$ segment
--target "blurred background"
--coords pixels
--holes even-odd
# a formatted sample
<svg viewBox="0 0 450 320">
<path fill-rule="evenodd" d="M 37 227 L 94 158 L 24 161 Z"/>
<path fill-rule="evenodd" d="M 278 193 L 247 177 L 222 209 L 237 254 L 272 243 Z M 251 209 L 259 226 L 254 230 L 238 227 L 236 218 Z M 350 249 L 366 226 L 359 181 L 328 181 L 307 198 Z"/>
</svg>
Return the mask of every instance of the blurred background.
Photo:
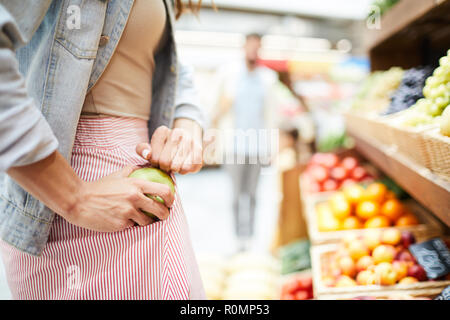
<svg viewBox="0 0 450 320">
<path fill-rule="evenodd" d="M 195 68 L 195 79 L 202 105 L 209 118 L 213 118 L 218 106 L 220 68 L 236 61 L 244 61 L 243 45 L 247 34 L 258 33 L 262 35 L 259 63 L 277 72 L 288 73 L 294 90 L 306 100 L 313 117 L 320 118 L 319 127 L 315 130 L 303 125 L 302 135 L 307 143 L 315 140 L 324 152 L 343 142 L 344 122 L 335 109 L 348 103 L 369 70 L 369 64 L 364 45 L 367 18 L 372 0 L 343 0 L 338 2 L 331 0 L 307 1 L 271 1 L 249 0 L 244 1 L 220 0 L 202 2 L 202 8 L 198 15 L 183 15 L 177 23 L 176 37 L 181 59 Z M 219 289 L 215 287 L 215 279 L 220 283 L 220 276 L 215 271 L 224 268 L 224 261 L 238 253 L 238 241 L 234 230 L 232 181 L 223 166 L 207 166 L 199 174 L 177 177 L 189 222 L 194 248 L 201 264 L 208 289 L 220 296 Z M 298 200 L 298 177 L 296 155 L 287 155 L 271 170 L 263 170 L 258 184 L 256 198 L 255 233 L 249 249 L 249 259 L 270 260 L 267 256 L 280 245 L 307 236 L 305 222 L 294 223 L 294 231 L 277 230 L 284 189 L 292 190 L 288 200 L 291 207 L 283 210 L 298 214 L 300 210 Z M 298 119 L 293 127 L 300 130 L 305 109 L 297 99 L 277 102 L 275 108 L 282 119 Z M 313 150 L 303 148 L 301 158 L 305 161 Z M 282 171 L 291 172 L 288 179 L 282 180 Z M 227 119 L 223 119 L 221 128 L 227 128 Z M 280 231 L 285 237 L 280 238 Z M 212 271 L 207 267 L 213 265 Z"/>
<path fill-rule="evenodd" d="M 403 237 L 417 237 L 421 240 L 448 232 L 448 209 L 438 209 L 438 203 L 449 205 L 450 186 L 441 170 L 423 180 L 415 175 L 423 170 L 421 166 L 389 169 L 391 162 L 360 141 L 362 133 L 379 137 L 388 146 L 403 149 L 417 163 L 416 151 L 389 136 L 385 127 L 373 128 L 361 120 L 399 112 L 396 123 L 422 124 L 427 116 L 402 115 L 401 111 L 430 99 L 422 89 L 433 70 L 449 63 L 438 59 L 445 55 L 450 47 L 449 12 L 449 1 L 343 0 L 292 1 L 246 0 L 203 1 L 199 15 L 183 15 L 177 23 L 176 36 L 181 59 L 194 67 L 196 82 L 202 105 L 214 128 L 224 129 L 233 128 L 233 118 L 220 112 L 224 70 L 236 63 L 245 61 L 246 35 L 256 33 L 262 35 L 257 65 L 272 70 L 275 76 L 274 85 L 267 90 L 276 92 L 277 98 L 270 100 L 275 126 L 280 132 L 277 159 L 272 165 L 261 169 L 257 185 L 254 233 L 244 245 L 235 230 L 236 224 L 249 222 L 236 222 L 234 203 L 236 185 L 226 166 L 209 162 L 198 174 L 178 177 L 195 251 L 198 259 L 208 299 L 269 299 L 354 298 L 358 296 L 353 286 L 360 288 L 362 283 L 350 277 L 339 267 L 330 271 L 334 275 L 330 278 L 324 264 L 333 264 L 336 260 L 322 260 L 332 254 L 313 253 L 324 249 L 316 244 L 338 243 L 347 236 L 356 237 L 354 232 L 341 230 L 395 227 L 398 233 L 405 228 Z M 348 190 L 348 194 L 361 192 L 378 194 L 387 190 L 395 199 L 390 202 L 382 197 L 370 204 L 379 209 L 357 212 L 357 204 L 343 200 L 343 206 L 331 211 L 324 206 L 343 196 L 342 190 Z M 449 283 L 444 281 L 433 291 L 402 294 L 393 289 L 390 293 L 359 293 L 359 295 L 385 299 L 393 298 L 434 297 Z M 420 194 L 411 185 L 423 186 L 433 179 L 435 192 L 442 192 L 442 196 L 432 200 L 425 199 L 432 191 Z M 230 82 L 247 90 L 247 84 L 236 77 Z M 423 238 L 416 225 L 423 227 L 430 232 Z M 446 99 L 435 116 L 441 114 L 450 101 Z M 423 222 L 422 213 L 437 223 Z M 448 83 L 448 75 L 441 78 L 441 84 Z M 447 84 L 444 95 L 449 98 L 450 88 Z M 428 122 L 438 127 L 437 117 Z M 351 114 L 362 114 L 362 118 L 352 118 Z M 412 278 L 423 278 L 411 271 Z M 382 285 L 377 291 L 384 292 Z"/>
</svg>

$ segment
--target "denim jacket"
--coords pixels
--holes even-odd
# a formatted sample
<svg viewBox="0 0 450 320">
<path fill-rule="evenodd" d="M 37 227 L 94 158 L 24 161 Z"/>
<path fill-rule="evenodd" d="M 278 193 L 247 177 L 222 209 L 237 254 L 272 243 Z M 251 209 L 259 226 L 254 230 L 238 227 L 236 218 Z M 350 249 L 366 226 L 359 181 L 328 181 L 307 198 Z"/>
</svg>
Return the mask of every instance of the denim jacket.
<svg viewBox="0 0 450 320">
<path fill-rule="evenodd" d="M 0 0 L 0 193 L 0 236 L 2 240 L 29 254 L 40 255 L 45 247 L 55 213 L 24 190 L 4 173 L 9 167 L 27 165 L 45 158 L 57 149 L 70 162 L 77 125 L 86 93 L 98 80 L 113 55 L 128 18 L 134 0 Z M 160 125 L 171 126 L 174 118 L 190 118 L 203 125 L 203 118 L 198 105 L 190 69 L 178 62 L 173 34 L 174 20 L 170 0 L 164 0 L 168 13 L 169 39 L 164 47 L 155 57 L 156 66 L 153 77 L 151 116 L 148 125 L 150 135 Z"/>
</svg>

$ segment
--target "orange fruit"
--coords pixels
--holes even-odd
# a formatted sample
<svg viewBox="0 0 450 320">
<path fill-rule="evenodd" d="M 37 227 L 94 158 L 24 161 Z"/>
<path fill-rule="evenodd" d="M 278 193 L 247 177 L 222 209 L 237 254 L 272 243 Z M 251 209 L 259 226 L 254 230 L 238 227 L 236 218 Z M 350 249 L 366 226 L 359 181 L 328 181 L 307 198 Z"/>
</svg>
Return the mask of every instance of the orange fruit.
<svg viewBox="0 0 450 320">
<path fill-rule="evenodd" d="M 386 193 L 385 198 L 386 200 L 397 199 L 396 194 L 392 191 L 388 190 Z"/>
<path fill-rule="evenodd" d="M 413 277 L 408 276 L 404 278 L 399 281 L 399 284 L 410 284 L 419 282 L 419 280 L 418 279 Z"/>
<path fill-rule="evenodd" d="M 399 200 L 395 199 L 390 199 L 392 200 L 388 200 L 382 205 L 381 210 L 381 214 L 385 216 L 394 221 L 395 221 L 403 214 L 404 210 L 402 203 Z"/>
<path fill-rule="evenodd" d="M 384 184 L 380 183 L 371 183 L 367 188 L 364 193 L 364 196 L 365 200 L 370 201 L 374 201 L 379 203 L 383 202 L 386 196 L 386 194 L 388 190 L 386 186 Z"/>
<path fill-rule="evenodd" d="M 351 278 L 351 277 L 344 275 L 343 275 L 339 277 L 335 283 L 335 287 L 352 287 L 357 285 L 356 281 Z"/>
<path fill-rule="evenodd" d="M 322 203 L 324 204 L 321 204 L 316 207 L 317 213 L 317 218 L 319 231 L 335 231 L 340 229 L 340 220 L 336 219 L 330 207 L 327 203 Z"/>
<path fill-rule="evenodd" d="M 395 225 L 399 227 L 406 226 L 410 226 L 419 224 L 419 222 L 417 218 L 412 214 L 410 213 L 406 213 L 398 218 L 396 221 Z"/>
<path fill-rule="evenodd" d="M 362 201 L 363 197 L 365 191 L 363 187 L 357 184 L 352 184 L 354 185 L 346 186 L 343 190 L 343 192 L 346 199 L 352 204 L 356 204 Z"/>
<path fill-rule="evenodd" d="M 364 228 L 378 228 L 389 227 L 391 223 L 391 221 L 387 217 L 380 215 L 378 215 L 367 220 L 364 225 Z"/>
<path fill-rule="evenodd" d="M 360 220 L 356 217 L 355 216 L 352 216 L 345 218 L 342 223 L 342 229 L 348 230 L 353 229 L 359 229 L 363 227 L 363 225 Z"/>
<path fill-rule="evenodd" d="M 333 214 L 337 219 L 341 220 L 350 216 L 351 214 L 351 205 L 345 200 L 342 200 L 338 201 L 332 201 L 331 204 L 331 208 L 333 212 Z"/>
<path fill-rule="evenodd" d="M 378 203 L 374 201 L 363 201 L 358 204 L 356 210 L 356 216 L 364 220 L 365 220 L 369 219 L 378 215 L 380 210 L 380 207 Z"/>
<path fill-rule="evenodd" d="M 335 192 L 330 198 L 330 203 L 345 201 L 346 201 L 346 198 L 343 192 Z"/>
</svg>

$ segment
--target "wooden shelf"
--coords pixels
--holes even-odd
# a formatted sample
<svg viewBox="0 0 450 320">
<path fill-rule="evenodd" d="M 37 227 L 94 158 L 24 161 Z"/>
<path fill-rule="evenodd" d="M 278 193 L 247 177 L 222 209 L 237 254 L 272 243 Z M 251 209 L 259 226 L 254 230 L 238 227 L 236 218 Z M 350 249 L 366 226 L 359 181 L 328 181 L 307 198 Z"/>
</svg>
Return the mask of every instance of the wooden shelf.
<svg viewBox="0 0 450 320">
<path fill-rule="evenodd" d="M 380 143 L 372 138 L 364 136 L 357 132 L 353 132 L 350 127 L 347 132 L 354 138 L 356 150 L 368 159 L 389 176 L 413 197 L 424 206 L 430 210 L 433 214 L 450 228 L 450 182 L 446 181 L 425 168 L 418 165 L 405 156 L 397 152 L 394 146 L 389 147 Z"/>
<path fill-rule="evenodd" d="M 397 4 L 382 17 L 381 22 L 381 28 L 377 30 L 369 30 L 367 37 L 368 41 L 367 47 L 371 60 L 372 70 L 385 70 L 392 66 L 399 66 L 405 68 L 409 68 L 423 64 L 434 64 L 440 56 L 444 55 L 449 47 L 450 41 L 450 0 L 402 0 Z"/>
</svg>

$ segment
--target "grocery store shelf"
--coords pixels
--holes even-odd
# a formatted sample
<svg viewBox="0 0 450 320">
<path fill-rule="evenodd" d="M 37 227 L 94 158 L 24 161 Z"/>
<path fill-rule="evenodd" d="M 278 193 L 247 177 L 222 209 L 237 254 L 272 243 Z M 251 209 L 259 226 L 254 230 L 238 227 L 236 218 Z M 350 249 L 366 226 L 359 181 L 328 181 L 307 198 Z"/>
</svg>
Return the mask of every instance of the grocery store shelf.
<svg viewBox="0 0 450 320">
<path fill-rule="evenodd" d="M 382 17 L 379 29 L 369 30 L 367 47 L 371 57 L 372 67 L 373 70 L 383 70 L 395 65 L 407 68 L 413 67 L 422 64 L 429 63 L 435 58 L 434 53 L 442 55 L 442 52 L 448 48 L 448 44 L 450 40 L 450 0 L 402 0 L 387 12 Z"/>
<path fill-rule="evenodd" d="M 358 132 L 353 132 L 350 127 L 347 132 L 355 139 L 355 149 L 372 162 L 394 180 L 414 198 L 433 213 L 437 217 L 448 226 L 450 226 L 450 182 L 447 181 L 434 174 L 429 170 L 416 164 L 406 157 L 396 151 L 395 147 L 384 145 L 377 141 Z"/>
<path fill-rule="evenodd" d="M 373 31 L 371 35 L 371 40 L 368 44 L 368 48 L 372 49 L 393 37 L 415 21 L 429 13 L 431 9 L 435 8 L 438 4 L 435 0 L 402 0 L 384 15 L 381 21 L 381 28 Z"/>
</svg>

